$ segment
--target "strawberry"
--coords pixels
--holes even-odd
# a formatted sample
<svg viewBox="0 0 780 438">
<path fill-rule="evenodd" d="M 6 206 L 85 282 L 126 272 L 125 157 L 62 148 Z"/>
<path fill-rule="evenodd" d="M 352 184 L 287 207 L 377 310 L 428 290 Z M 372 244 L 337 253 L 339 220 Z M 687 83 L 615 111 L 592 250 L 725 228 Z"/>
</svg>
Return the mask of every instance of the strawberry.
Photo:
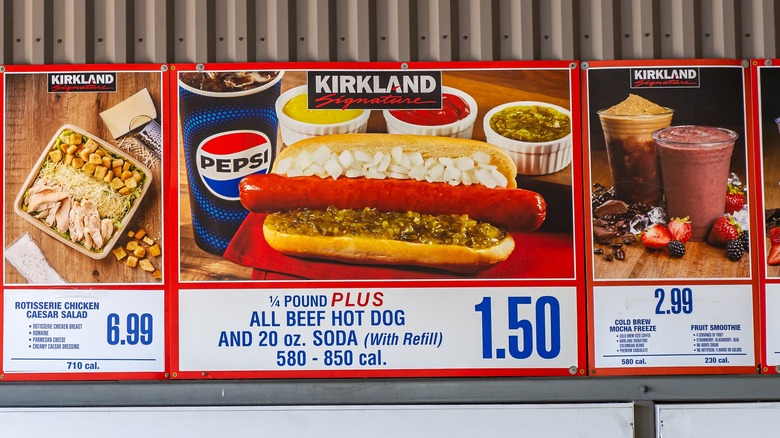
<svg viewBox="0 0 780 438">
<path fill-rule="evenodd" d="M 672 239 L 672 236 L 668 229 L 661 224 L 653 224 L 644 231 L 641 236 L 641 240 L 647 248 L 657 249 L 661 249 L 666 247 Z"/>
<path fill-rule="evenodd" d="M 687 243 L 691 236 L 691 222 L 687 216 L 683 218 L 676 217 L 667 223 L 666 227 L 670 231 L 673 240 L 678 240 L 683 243 Z"/>
<path fill-rule="evenodd" d="M 735 186 L 730 183 L 728 185 L 726 198 L 725 205 L 725 214 L 732 214 L 735 212 L 742 210 L 746 202 L 744 190 L 739 186 Z"/>
<path fill-rule="evenodd" d="M 739 226 L 731 215 L 725 215 L 725 216 L 718 218 L 713 225 L 707 238 L 707 241 L 711 244 L 717 246 L 724 246 L 731 240 L 738 239 L 740 234 L 740 228 Z"/>
<path fill-rule="evenodd" d="M 771 248 L 767 258 L 767 264 L 772 266 L 779 265 L 780 265 L 780 245 L 775 245 L 771 247 Z"/>
<path fill-rule="evenodd" d="M 780 227 L 774 227 L 769 230 L 769 235 L 770 241 L 772 246 L 780 245 Z"/>
</svg>

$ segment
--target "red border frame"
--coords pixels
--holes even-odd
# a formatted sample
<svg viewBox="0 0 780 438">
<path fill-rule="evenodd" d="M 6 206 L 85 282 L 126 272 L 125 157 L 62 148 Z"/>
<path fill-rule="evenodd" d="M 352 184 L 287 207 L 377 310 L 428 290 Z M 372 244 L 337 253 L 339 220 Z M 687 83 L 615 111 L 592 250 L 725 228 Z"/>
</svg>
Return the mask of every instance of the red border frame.
<svg viewBox="0 0 780 438">
<path fill-rule="evenodd" d="M 167 298 L 171 275 L 169 269 L 164 269 L 164 275 L 162 284 L 131 285 L 134 290 L 163 290 L 165 306 L 164 317 L 165 336 L 162 341 L 166 343 L 164 349 L 164 372 L 111 372 L 101 373 L 97 372 L 69 373 L 1 373 L 0 378 L 4 381 L 89 381 L 116 380 L 159 380 L 167 378 L 170 365 L 168 354 L 170 343 L 170 332 L 169 323 L 171 310 Z M 163 129 L 167 128 L 169 118 L 167 100 L 169 95 L 166 64 L 146 63 L 144 64 L 90 64 L 74 65 L 66 64 L 44 65 L 4 65 L 4 71 L 0 73 L 0 104 L 0 108 L 5 115 L 5 101 L 4 86 L 6 73 L 35 73 L 88 71 L 161 73 L 161 117 Z M 3 290 L 35 289 L 40 290 L 73 290 L 73 287 L 59 286 L 34 286 L 2 285 Z M 99 286 L 89 285 L 80 287 L 84 289 L 121 290 L 129 289 L 130 285 L 107 285 Z M 170 176 L 163 169 L 162 202 L 164 212 L 167 204 L 165 187 L 170 184 Z M 4 325 L 0 323 L 0 351 L 2 351 Z M 0 138 L 4 138 L 5 119 L 0 125 Z M 0 321 L 4 310 L 4 300 L 0 300 Z M 3 358 L 0 354 L 0 370 L 3 370 Z M 0 224 L 4 225 L 4 217 L 1 217 Z M 171 158 L 164 156 L 163 163 Z M 4 171 L 4 167 L 0 171 L 0 177 Z M 169 236 L 167 242 L 172 241 Z"/>
<path fill-rule="evenodd" d="M 591 375 L 671 375 L 694 374 L 754 374 L 758 372 L 759 351 L 759 339 L 757 327 L 759 323 L 758 306 L 758 274 L 756 256 L 757 251 L 751 251 L 751 280 L 688 280 L 685 284 L 698 285 L 716 284 L 721 285 L 742 285 L 749 284 L 753 286 L 754 332 L 755 366 L 711 367 L 647 367 L 597 368 L 593 366 L 595 362 L 595 348 L 593 312 L 593 287 L 598 286 L 631 286 L 679 284 L 680 280 L 667 280 L 663 279 L 642 281 L 623 282 L 612 280 L 597 280 L 593 278 L 592 240 L 588 238 L 585 251 L 588 315 L 588 355 Z M 588 107 L 587 77 L 589 68 L 610 67 L 669 66 L 723 66 L 742 67 L 745 75 L 744 86 L 747 167 L 749 178 L 748 185 L 754 188 L 755 170 L 752 133 L 750 128 L 752 119 L 751 71 L 739 60 L 709 59 L 682 59 L 680 60 L 636 60 L 614 61 L 591 61 L 582 76 L 581 105 L 584 112 Z M 590 187 L 590 176 L 589 135 L 587 123 L 587 115 L 582 113 L 583 183 Z M 585 236 L 592 236 L 592 224 L 587 217 L 585 221 Z M 749 205 L 757 206 L 755 189 L 749 192 Z M 757 220 L 754 206 L 751 217 L 751 228 L 755 229 Z M 590 205 L 590 191 L 583 191 L 585 205 Z M 751 234 L 751 247 L 756 248 L 755 244 L 756 236 Z"/>
<path fill-rule="evenodd" d="M 425 287 L 431 284 L 421 280 L 387 283 L 380 282 L 359 281 L 344 283 L 310 281 L 300 282 L 282 282 L 272 281 L 235 283 L 231 282 L 180 283 L 178 276 L 178 259 L 169 258 L 168 271 L 176 274 L 172 281 L 172 292 L 169 300 L 172 311 L 169 327 L 171 331 L 170 355 L 171 379 L 327 378 L 414 377 L 520 376 L 573 376 L 568 368 L 544 369 L 533 368 L 465 369 L 352 370 L 320 371 L 184 371 L 179 370 L 178 351 L 178 290 L 208 288 L 297 288 L 338 287 L 343 286 L 352 288 L 366 286 L 387 288 L 400 287 Z M 575 61 L 500 61 L 496 62 L 382 62 L 370 63 L 322 62 L 300 63 L 210 63 L 204 66 L 208 70 L 232 70 L 243 69 L 266 70 L 324 70 L 328 69 L 375 70 L 429 69 L 434 70 L 493 69 L 570 69 L 570 102 L 572 117 L 572 132 L 580 132 L 580 107 L 579 94 L 580 80 L 579 63 Z M 578 247 L 583 231 L 575 225 L 582 214 L 582 198 L 576 194 L 582 193 L 582 176 L 576 165 L 583 158 L 575 135 L 573 147 L 573 180 L 572 193 L 574 228 L 573 232 L 574 248 L 575 277 L 570 280 L 527 281 L 507 280 L 465 280 L 437 281 L 436 287 L 467 287 L 471 286 L 490 287 L 510 286 L 545 287 L 561 286 L 574 287 L 577 291 L 578 337 L 577 368 L 575 375 L 582 376 L 586 374 L 586 358 L 585 305 L 582 276 L 582 248 Z M 190 63 L 171 64 L 169 79 L 169 114 L 173 121 L 177 114 L 177 69 L 195 70 L 198 64 Z M 176 175 L 171 184 L 171 199 L 178 200 L 178 158 L 170 160 L 169 175 Z M 172 158 L 178 157 L 179 124 L 171 124 L 168 141 L 177 148 L 171 154 Z M 179 241 L 178 223 L 169 220 L 167 232 Z"/>
<path fill-rule="evenodd" d="M 759 283 L 760 305 L 760 313 L 761 321 L 760 326 L 761 372 L 765 374 L 778 374 L 777 364 L 768 363 L 767 327 L 766 284 L 780 284 L 780 278 L 767 279 L 767 269 L 766 260 L 768 248 L 766 244 L 766 225 L 764 221 L 759 221 L 755 229 L 762 231 L 758 240 L 759 267 L 760 273 Z M 761 92 L 759 85 L 759 69 L 764 68 L 780 68 L 780 59 L 754 59 L 750 61 L 753 106 L 755 113 L 751 127 L 753 132 L 756 169 L 763 172 L 763 167 L 761 123 L 762 114 L 760 110 Z M 756 194 L 759 211 L 764 211 L 766 207 L 763 191 L 763 184 L 759 184 L 763 179 L 757 180 L 753 190 Z M 759 233 L 753 233 L 757 237 Z"/>
</svg>

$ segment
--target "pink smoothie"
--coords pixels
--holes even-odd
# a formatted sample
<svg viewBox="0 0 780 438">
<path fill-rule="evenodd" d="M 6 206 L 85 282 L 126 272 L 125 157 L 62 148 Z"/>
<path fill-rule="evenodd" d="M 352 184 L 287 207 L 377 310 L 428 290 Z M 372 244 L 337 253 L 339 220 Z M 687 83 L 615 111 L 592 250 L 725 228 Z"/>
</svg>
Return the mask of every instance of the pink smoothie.
<svg viewBox="0 0 780 438">
<path fill-rule="evenodd" d="M 731 156 L 737 135 L 734 131 L 708 126 L 675 126 L 654 131 L 653 136 L 657 146 L 667 207 L 667 216 L 671 218 L 689 216 L 692 222 L 692 241 L 704 241 L 714 221 L 724 214 L 724 209 Z"/>
</svg>

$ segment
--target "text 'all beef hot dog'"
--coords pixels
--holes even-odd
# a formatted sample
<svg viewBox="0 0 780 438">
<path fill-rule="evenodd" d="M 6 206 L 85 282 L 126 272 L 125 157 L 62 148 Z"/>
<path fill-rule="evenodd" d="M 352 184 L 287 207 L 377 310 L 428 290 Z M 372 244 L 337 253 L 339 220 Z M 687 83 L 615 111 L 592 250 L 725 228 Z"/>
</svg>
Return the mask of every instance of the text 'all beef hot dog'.
<svg viewBox="0 0 780 438">
<path fill-rule="evenodd" d="M 514 240 L 505 230 L 530 232 L 537 229 L 545 220 L 546 206 L 544 199 L 537 193 L 516 188 L 516 168 L 510 158 L 498 148 L 483 142 L 453 138 L 387 134 L 345 134 L 316 137 L 296 143 L 280 153 L 270 175 L 257 174 L 246 177 L 239 186 L 242 204 L 250 211 L 270 213 L 263 226 L 264 236 L 271 247 L 289 255 L 339 260 L 354 263 L 375 263 L 423 266 L 462 272 L 472 272 L 483 269 L 506 259 L 514 248 Z"/>
</svg>

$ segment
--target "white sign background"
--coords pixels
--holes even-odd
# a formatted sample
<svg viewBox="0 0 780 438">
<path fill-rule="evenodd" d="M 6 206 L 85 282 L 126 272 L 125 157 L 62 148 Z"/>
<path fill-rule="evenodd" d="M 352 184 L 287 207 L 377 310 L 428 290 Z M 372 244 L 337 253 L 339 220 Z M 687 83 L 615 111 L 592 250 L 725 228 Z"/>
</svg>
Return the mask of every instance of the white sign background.
<svg viewBox="0 0 780 438">
<path fill-rule="evenodd" d="M 164 352 L 165 342 L 164 296 L 163 290 L 142 291 L 130 290 L 4 290 L 3 345 L 3 368 L 5 373 L 84 372 L 165 372 Z M 137 315 L 150 314 L 152 319 L 152 339 L 148 346 L 139 342 L 134 345 L 128 343 L 127 315 L 132 313 Z M 57 311 L 60 318 L 28 318 L 29 309 L 16 307 L 30 307 L 20 303 L 61 303 L 62 310 Z M 100 307 L 96 310 L 85 310 L 86 318 L 61 318 L 67 303 L 92 303 Z M 119 339 L 117 345 L 108 345 L 108 314 L 118 314 L 117 326 Z M 65 344 L 78 345 L 78 349 L 72 348 L 62 348 Z M 55 328 L 54 324 L 68 325 L 68 328 Z"/>
<path fill-rule="evenodd" d="M 766 345 L 766 359 L 767 365 L 780 365 L 780 284 L 765 284 L 765 315 L 764 322 L 766 330 L 765 347 Z"/>
<path fill-rule="evenodd" d="M 661 404 L 656 407 L 657 432 L 659 437 L 670 438 L 695 438 L 699 437 L 714 438 L 753 437 L 774 436 L 772 431 L 777 431 L 778 419 L 780 415 L 780 403 L 723 403 L 721 404 L 698 404 L 671 405 Z"/>
<path fill-rule="evenodd" d="M 660 302 L 655 292 L 659 287 L 665 290 L 665 304 L 660 307 L 662 311 L 670 310 L 670 293 L 673 286 L 623 286 L 593 287 L 594 312 L 595 368 L 701 366 L 755 366 L 752 285 L 687 285 L 692 291 L 693 310 L 690 314 L 678 313 L 655 314 Z M 610 327 L 627 326 L 632 328 L 636 325 L 655 326 L 655 331 L 610 332 Z M 741 325 L 741 330 L 724 331 L 711 329 L 711 325 Z M 634 320 L 650 320 L 649 324 L 634 324 Z M 642 335 L 642 338 L 622 338 L 621 335 Z M 647 352 L 629 352 L 641 345 L 640 349 L 646 348 Z M 722 347 L 741 350 L 728 352 L 718 350 Z M 708 328 L 693 330 L 693 325 L 704 326 Z M 619 321 L 631 322 L 626 324 Z"/>
<path fill-rule="evenodd" d="M 396 406 L 307 406 L 285 407 L 118 408 L 0 409 L 0 435 L 7 437 L 112 438 L 226 437 L 237 438 L 254 438 L 258 436 L 278 436 L 287 438 L 312 437 L 364 438 L 368 435 L 377 438 L 481 437 L 486 438 L 511 436 L 534 437 L 633 438 L 633 405 L 629 403 L 610 404 L 526 405 L 462 405 L 442 406 L 420 405 Z"/>
<path fill-rule="evenodd" d="M 179 363 L 181 371 L 259 370 L 418 369 L 465 368 L 485 369 L 496 368 L 567 368 L 578 365 L 577 289 L 572 287 L 528 288 L 492 288 L 441 288 L 376 290 L 338 289 L 298 292 L 294 290 L 216 290 L 212 289 L 182 290 L 179 294 Z M 558 301 L 560 312 L 560 353 L 554 358 L 545 359 L 536 354 L 539 349 L 553 350 L 551 342 L 537 343 L 540 323 L 544 323 L 546 339 L 551 339 L 551 306 L 544 306 L 543 319 L 535 312 L 540 296 L 543 302 Z M 508 345 L 512 336 L 522 337 L 523 333 L 533 334 L 535 351 L 527 359 L 513 359 Z M 508 297 L 529 297 L 530 304 L 517 305 L 517 319 L 527 319 L 533 326 L 531 330 L 509 329 Z M 492 342 L 488 351 L 492 358 L 483 359 L 483 323 L 487 314 L 474 309 L 486 300 L 490 299 Z M 381 306 L 345 307 L 342 303 L 331 306 L 334 294 L 350 295 L 352 302 L 364 302 L 375 293 L 381 293 Z M 218 346 L 223 332 L 241 333 L 252 345 L 242 346 Z M 318 339 L 328 341 L 328 330 L 333 336 L 329 339 L 348 338 L 353 334 L 358 345 L 315 345 Z M 327 306 L 295 306 L 293 298 L 298 297 L 302 300 L 323 295 Z M 396 345 L 371 345 L 368 341 L 372 335 L 391 339 L 397 334 Z M 253 314 L 263 314 L 265 324 L 275 320 L 278 326 L 250 326 Z M 353 316 L 362 311 L 362 324 L 358 324 L 356 316 L 352 325 L 336 323 L 347 321 L 346 312 Z M 339 365 L 335 349 L 350 357 Z M 278 360 L 286 361 L 292 353 L 296 363 L 278 365 Z M 270 332 L 275 332 L 276 345 L 271 345 Z M 416 345 L 404 345 L 405 341 L 421 341 Z M 288 315 L 294 315 L 294 325 L 289 325 Z"/>
</svg>

